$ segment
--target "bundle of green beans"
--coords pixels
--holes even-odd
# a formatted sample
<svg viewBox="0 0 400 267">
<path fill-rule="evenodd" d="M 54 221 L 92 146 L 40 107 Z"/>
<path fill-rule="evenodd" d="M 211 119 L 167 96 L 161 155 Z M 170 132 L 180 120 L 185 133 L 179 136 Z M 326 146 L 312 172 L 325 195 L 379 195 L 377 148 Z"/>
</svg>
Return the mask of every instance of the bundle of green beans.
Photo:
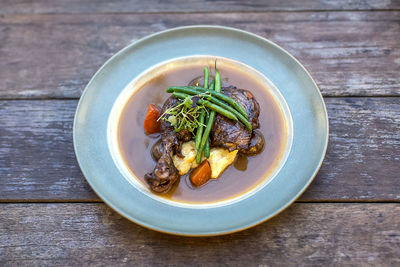
<svg viewBox="0 0 400 267">
<path fill-rule="evenodd" d="M 199 164 L 201 161 L 202 156 L 203 148 L 201 145 L 203 137 L 203 128 L 204 120 L 208 126 L 209 116 L 207 116 L 206 121 L 205 118 L 206 114 L 205 114 L 204 110 L 203 110 L 200 115 L 199 121 L 201 122 L 200 125 L 197 130 L 195 140 L 195 146 L 197 151 L 196 158 L 196 162 Z M 208 89 L 209 71 L 208 67 L 204 67 L 204 88 Z M 208 136 L 207 139 L 204 145 L 205 146 L 204 153 L 206 158 L 210 157 L 209 156 L 209 145 Z"/>
<path fill-rule="evenodd" d="M 196 158 L 197 163 L 201 162 L 203 151 L 206 158 L 208 158 L 210 153 L 209 142 L 209 135 L 214 122 L 216 113 L 218 113 L 232 120 L 239 121 L 245 125 L 250 132 L 252 131 L 252 127 L 248 119 L 248 115 L 245 109 L 241 105 L 231 98 L 221 93 L 221 77 L 219 72 L 215 67 L 215 78 L 209 85 L 209 71 L 208 67 L 204 67 L 204 87 L 192 86 L 181 86 L 169 87 L 167 90 L 168 93 L 172 93 L 174 97 L 182 99 L 187 99 L 188 97 L 201 96 L 197 102 L 197 103 L 206 107 L 211 111 L 207 112 L 202 109 L 199 118 L 199 126 L 196 133 L 195 141 L 197 153 Z"/>
</svg>

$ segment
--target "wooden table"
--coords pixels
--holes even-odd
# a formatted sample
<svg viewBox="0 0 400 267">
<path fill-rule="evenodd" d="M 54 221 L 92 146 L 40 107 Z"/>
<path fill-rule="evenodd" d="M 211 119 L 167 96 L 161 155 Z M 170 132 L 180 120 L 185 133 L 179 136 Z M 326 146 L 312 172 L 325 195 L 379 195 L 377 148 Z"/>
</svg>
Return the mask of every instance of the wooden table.
<svg viewBox="0 0 400 267">
<path fill-rule="evenodd" d="M 56 1 L 2 0 L 0 7 L 0 266 L 87 265 L 239 265 L 263 266 L 314 265 L 400 265 L 400 0 L 336 1 L 310 0 L 302 1 L 274 0 L 267 4 L 262 1 L 198 1 L 194 0 L 146 1 Z M 308 68 L 324 95 L 330 119 L 330 138 L 328 151 L 322 167 L 312 185 L 296 203 L 277 217 L 252 229 L 230 235 L 206 238 L 176 237 L 147 230 L 122 218 L 103 203 L 88 186 L 75 160 L 72 138 L 72 123 L 78 99 L 92 75 L 113 54 L 130 43 L 149 34 L 174 27 L 193 24 L 210 24 L 230 26 L 256 33 L 277 43 L 294 55 Z"/>
</svg>

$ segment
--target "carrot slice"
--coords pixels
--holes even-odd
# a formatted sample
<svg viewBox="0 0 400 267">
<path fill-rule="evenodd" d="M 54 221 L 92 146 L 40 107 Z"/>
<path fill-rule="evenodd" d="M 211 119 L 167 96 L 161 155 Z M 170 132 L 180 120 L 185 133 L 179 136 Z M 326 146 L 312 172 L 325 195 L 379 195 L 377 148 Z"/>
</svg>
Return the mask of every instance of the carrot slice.
<svg viewBox="0 0 400 267">
<path fill-rule="evenodd" d="M 160 110 L 156 105 L 150 104 L 148 106 L 146 115 L 144 121 L 144 129 L 146 134 L 151 134 L 160 132 L 160 123 L 158 120 L 158 119 L 160 115 Z"/>
<path fill-rule="evenodd" d="M 211 177 L 211 168 L 209 162 L 206 160 L 205 159 L 202 163 L 191 172 L 190 177 L 191 182 L 194 186 L 198 187 L 206 183 Z"/>
</svg>

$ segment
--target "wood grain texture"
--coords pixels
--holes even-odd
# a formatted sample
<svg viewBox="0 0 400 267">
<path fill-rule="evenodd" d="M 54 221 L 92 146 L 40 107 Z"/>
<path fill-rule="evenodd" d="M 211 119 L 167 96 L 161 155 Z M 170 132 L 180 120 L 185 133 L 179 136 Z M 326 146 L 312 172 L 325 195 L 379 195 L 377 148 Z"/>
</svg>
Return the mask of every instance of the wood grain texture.
<svg viewBox="0 0 400 267">
<path fill-rule="evenodd" d="M 367 200 L 371 201 L 384 200 L 400 200 L 400 186 L 399 182 L 400 174 L 400 98 L 325 98 L 328 110 L 330 133 L 327 153 L 323 164 L 316 178 L 300 200 L 305 201 L 330 201 L 337 199 L 344 201 L 354 201 Z M 336 198 L 329 198 L 332 193 Z"/>
<path fill-rule="evenodd" d="M 322 167 L 314 182 L 299 201 L 400 201 L 400 192 L 399 176 L 400 170 L 400 103 L 399 98 L 325 98 L 330 119 L 330 138 L 327 155 Z M 33 101 L 16 100 L 12 101 L 0 101 L 0 149 L 0 202 L 33 200 L 48 201 L 95 201 L 99 200 L 88 186 L 77 165 L 74 154 L 72 139 L 72 123 L 77 101 L 73 100 L 37 100 Z"/>
<path fill-rule="evenodd" d="M 230 26 L 256 33 L 273 41 L 285 48 L 295 56 L 308 68 L 320 87 L 323 94 L 327 96 L 359 96 L 400 95 L 400 12 L 286 12 L 252 13 L 190 14 L 155 14 L 129 15 L 125 14 L 79 15 L 9 15 L 0 17 L 0 98 L 78 98 L 90 78 L 105 61 L 120 49 L 134 41 L 151 33 L 179 26 L 197 24 L 209 24 Z"/>
<path fill-rule="evenodd" d="M 204 0 L 200 1 L 192 0 L 171 0 L 167 1 L 157 0 L 139 1 L 141 0 L 95 1 L 83 0 L 85 1 L 73 0 L 67 1 L 57 0 L 53 1 L 49 0 L 38 0 L 34 1 L 24 0 L 3 0 L 0 14 L 34 14 L 75 13 L 119 13 L 180 12 L 227 12 L 238 11 L 243 12 L 256 11 L 301 11 L 308 10 L 312 11 L 331 10 L 377 10 L 400 9 L 400 1 L 396 0 L 370 0 L 366 1 L 332 0 L 328 1 L 320 0 L 305 0 L 301 1 L 279 0 L 271 0 L 267 1 L 259 0 L 252 1 L 248 0 L 244 1 L 236 0 L 216 0 L 210 1 Z"/>
<path fill-rule="evenodd" d="M 154 232 L 136 225 L 121 217 L 103 204 L 2 204 L 0 211 L 0 266 L 85 266 L 89 263 L 93 266 L 151 266 L 155 265 L 194 266 L 275 266 L 344 266 L 394 266 L 399 264 L 400 250 L 400 204 L 295 204 L 281 214 L 267 222 L 249 230 L 225 236 L 201 238 L 179 237 Z"/>
<path fill-rule="evenodd" d="M 76 160 L 73 148 L 72 133 L 73 115 L 78 101 L 0 101 L 1 124 L 0 131 L 0 195 L 3 200 L 11 199 L 16 200 L 32 199 L 49 200 L 68 200 L 97 199 L 82 175 Z"/>
</svg>

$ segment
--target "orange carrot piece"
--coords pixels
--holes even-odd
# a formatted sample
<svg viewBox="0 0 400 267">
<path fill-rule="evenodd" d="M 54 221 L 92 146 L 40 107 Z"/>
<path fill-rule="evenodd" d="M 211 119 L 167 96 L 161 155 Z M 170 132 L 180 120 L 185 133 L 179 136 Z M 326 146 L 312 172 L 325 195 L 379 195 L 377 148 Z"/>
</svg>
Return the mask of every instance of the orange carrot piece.
<svg viewBox="0 0 400 267">
<path fill-rule="evenodd" d="M 156 105 L 150 104 L 148 106 L 146 115 L 144 121 L 144 129 L 146 134 L 151 134 L 160 132 L 160 123 L 158 120 L 158 119 L 160 115 L 160 110 Z"/>
<path fill-rule="evenodd" d="M 203 162 L 190 173 L 190 178 L 191 182 L 194 186 L 198 187 L 204 184 L 210 180 L 211 176 L 211 168 L 209 162 L 206 160 L 203 161 Z"/>
</svg>

